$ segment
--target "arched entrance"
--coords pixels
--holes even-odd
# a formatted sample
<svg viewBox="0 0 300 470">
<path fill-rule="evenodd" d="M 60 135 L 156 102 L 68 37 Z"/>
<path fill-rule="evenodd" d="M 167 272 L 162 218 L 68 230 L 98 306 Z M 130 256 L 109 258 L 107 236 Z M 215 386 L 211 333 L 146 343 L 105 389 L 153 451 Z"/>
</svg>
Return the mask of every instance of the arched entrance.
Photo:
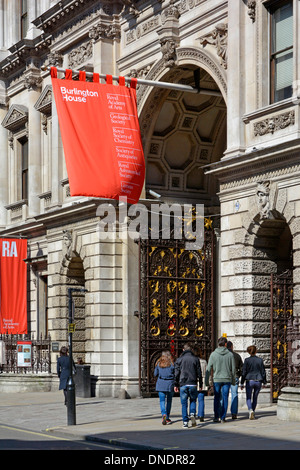
<svg viewBox="0 0 300 470">
<path fill-rule="evenodd" d="M 200 86 L 206 93 L 196 95 L 174 90 L 155 90 L 151 92 L 141 114 L 140 122 L 145 151 L 146 169 L 146 200 L 151 199 L 151 211 L 156 198 L 156 204 L 200 204 L 204 206 L 204 215 L 206 227 L 204 244 L 201 250 L 185 250 L 183 240 L 181 244 L 175 239 L 142 240 L 140 244 L 141 271 L 141 390 L 144 395 L 154 392 L 155 384 L 153 377 L 154 366 L 163 348 L 169 349 L 175 358 L 180 354 L 184 343 L 188 341 L 198 348 L 207 359 L 215 346 L 216 303 L 215 262 L 215 238 L 214 231 L 218 226 L 219 217 L 218 184 L 213 176 L 205 176 L 204 167 L 221 159 L 226 148 L 226 105 L 218 85 L 209 72 L 203 68 L 190 63 L 172 69 L 160 80 L 177 82 L 194 85 L 196 70 L 200 77 Z"/>
<path fill-rule="evenodd" d="M 271 401 L 276 401 L 282 387 L 287 386 L 288 372 L 288 325 L 293 316 L 293 256 L 292 246 L 293 238 L 288 224 L 284 217 L 273 209 L 268 217 L 257 222 L 253 248 L 253 259 L 252 263 L 253 269 L 253 308 L 261 309 L 266 308 L 269 312 L 265 328 L 261 324 L 259 329 L 253 328 L 259 338 L 253 338 L 260 348 L 260 353 L 264 358 L 266 367 L 270 370 L 270 383 Z M 257 317 L 253 321 L 258 323 L 261 318 Z"/>
</svg>

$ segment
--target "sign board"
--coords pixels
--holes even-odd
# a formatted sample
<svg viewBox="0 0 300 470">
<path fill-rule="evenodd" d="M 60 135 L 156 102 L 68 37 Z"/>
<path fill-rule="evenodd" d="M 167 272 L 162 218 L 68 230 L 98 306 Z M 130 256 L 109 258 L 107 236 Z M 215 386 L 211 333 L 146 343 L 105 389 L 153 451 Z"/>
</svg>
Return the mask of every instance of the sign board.
<svg viewBox="0 0 300 470">
<path fill-rule="evenodd" d="M 32 353 L 32 342 L 30 341 L 18 341 L 17 344 L 17 366 L 20 367 L 31 367 Z"/>
<path fill-rule="evenodd" d="M 136 83 L 133 79 L 130 88 L 126 87 L 124 77 L 119 77 L 119 85 L 113 85 L 112 76 L 108 75 L 105 84 L 100 84 L 98 74 L 93 74 L 93 82 L 87 82 L 85 72 L 80 72 L 78 81 L 72 80 L 72 70 L 66 70 L 65 79 L 57 79 L 57 68 L 52 67 L 51 72 L 53 92 L 56 104 L 65 156 L 71 196 L 85 196 L 117 199 L 126 198 L 131 205 L 138 202 L 144 184 L 145 164 L 136 103 Z"/>
<path fill-rule="evenodd" d="M 23 239 L 1 239 L 0 242 L 0 333 L 5 334 L 27 334 L 27 266 L 24 260 L 27 258 L 27 240 Z"/>
</svg>

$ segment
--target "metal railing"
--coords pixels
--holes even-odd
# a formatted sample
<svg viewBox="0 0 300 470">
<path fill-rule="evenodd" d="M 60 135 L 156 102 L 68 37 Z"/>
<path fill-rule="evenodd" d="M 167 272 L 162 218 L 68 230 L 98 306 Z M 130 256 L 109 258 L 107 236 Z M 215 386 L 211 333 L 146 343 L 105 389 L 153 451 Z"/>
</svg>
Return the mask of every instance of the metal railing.
<svg viewBox="0 0 300 470">
<path fill-rule="evenodd" d="M 47 373 L 51 373 L 51 365 L 50 350 L 51 340 L 50 335 L 43 339 L 41 334 L 40 339 L 34 339 L 33 335 L 0 334 L 0 369 L 2 373 L 10 373 L 21 374 L 28 373 L 32 374 Z M 26 342 L 28 346 L 27 351 L 27 358 L 25 364 L 20 359 L 22 343 Z"/>
<path fill-rule="evenodd" d="M 294 387 L 300 387 L 300 317 L 294 317 L 289 320 L 287 327 L 287 332 L 288 354 L 288 376 L 287 385 Z"/>
</svg>

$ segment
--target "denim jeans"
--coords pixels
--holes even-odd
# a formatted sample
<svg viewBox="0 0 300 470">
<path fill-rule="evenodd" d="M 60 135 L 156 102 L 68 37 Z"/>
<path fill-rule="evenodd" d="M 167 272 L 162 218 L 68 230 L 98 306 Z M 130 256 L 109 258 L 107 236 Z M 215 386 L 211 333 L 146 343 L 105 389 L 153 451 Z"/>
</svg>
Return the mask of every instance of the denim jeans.
<svg viewBox="0 0 300 470">
<path fill-rule="evenodd" d="M 238 390 L 239 378 L 236 378 L 236 383 L 235 385 L 231 385 L 231 414 L 233 415 L 237 415 L 238 413 Z"/>
<path fill-rule="evenodd" d="M 199 391 L 201 392 L 198 392 L 198 412 L 197 416 L 200 417 L 204 417 L 205 409 L 205 405 L 204 401 L 205 393 L 203 391 Z"/>
<path fill-rule="evenodd" d="M 192 414 L 196 415 L 196 405 L 198 393 L 197 388 L 197 386 L 187 385 L 180 387 L 180 397 L 182 409 L 182 416 L 183 422 L 188 422 L 189 419 L 188 414 L 188 401 L 190 398 L 190 411 L 189 409 L 190 414 Z"/>
<path fill-rule="evenodd" d="M 160 406 L 162 416 L 165 414 L 168 420 L 171 412 L 172 400 L 174 392 L 158 392 L 159 396 Z"/>
<path fill-rule="evenodd" d="M 248 410 L 252 409 L 254 412 L 256 407 L 257 403 L 258 396 L 262 386 L 262 383 L 258 381 L 250 380 L 246 382 L 246 401 L 248 409 Z"/>
<path fill-rule="evenodd" d="M 226 417 L 227 410 L 228 406 L 228 401 L 229 391 L 231 386 L 231 382 L 214 382 L 214 414 L 215 418 L 221 418 L 223 421 Z"/>
</svg>

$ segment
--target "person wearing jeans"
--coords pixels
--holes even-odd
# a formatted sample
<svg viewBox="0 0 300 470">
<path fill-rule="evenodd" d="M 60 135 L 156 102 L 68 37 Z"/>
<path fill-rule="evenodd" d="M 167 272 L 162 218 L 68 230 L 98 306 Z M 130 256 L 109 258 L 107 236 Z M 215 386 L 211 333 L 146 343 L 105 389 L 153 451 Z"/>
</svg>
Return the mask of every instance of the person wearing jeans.
<svg viewBox="0 0 300 470">
<path fill-rule="evenodd" d="M 173 391 L 159 391 L 158 393 L 159 397 L 160 407 L 162 418 L 162 424 L 169 424 L 171 423 L 170 416 L 172 404 L 172 401 L 174 393 Z"/>
<path fill-rule="evenodd" d="M 235 360 L 233 355 L 227 348 L 227 337 L 221 337 L 218 341 L 218 346 L 212 353 L 209 358 L 205 379 L 205 383 L 208 387 L 211 371 L 213 374 L 214 398 L 214 422 L 226 421 L 226 417 L 228 405 L 228 398 L 230 387 L 231 385 L 235 385 L 236 375 Z"/>
<path fill-rule="evenodd" d="M 239 378 L 241 377 L 243 365 L 243 361 L 240 355 L 233 350 L 233 344 L 230 340 L 227 343 L 227 349 L 234 355 L 236 370 L 236 378 L 235 385 L 231 385 L 231 411 L 232 419 L 237 419 L 238 411 L 238 396 Z"/>
<path fill-rule="evenodd" d="M 172 400 L 174 393 L 174 376 L 175 370 L 172 357 L 170 351 L 163 351 L 155 366 L 154 376 L 157 377 L 156 387 L 159 397 L 160 408 L 162 417 L 162 425 L 171 424 L 170 416 L 172 404 Z"/>
<path fill-rule="evenodd" d="M 192 426 L 195 426 L 196 406 L 198 394 L 197 385 L 185 385 L 180 388 L 180 396 L 182 411 L 182 415 L 183 423 L 188 423 L 189 419 L 189 415 L 191 420 Z M 190 400 L 190 404 L 189 413 L 188 412 L 188 403 Z M 188 427 L 185 424 L 184 427 Z"/>
<path fill-rule="evenodd" d="M 256 409 L 258 396 L 260 391 L 262 387 L 262 382 L 260 381 L 248 380 L 250 381 L 246 381 L 246 401 L 248 409 L 250 413 L 250 419 L 254 419 L 254 413 L 255 409 Z"/>
<path fill-rule="evenodd" d="M 199 389 L 202 390 L 202 374 L 199 359 L 193 354 L 191 346 L 188 343 L 184 345 L 182 355 L 175 361 L 175 384 L 174 391 L 178 392 L 180 387 L 180 397 L 182 409 L 183 428 L 188 429 L 189 415 L 191 421 L 192 427 L 196 426 L 196 403 L 198 395 L 198 391 L 197 387 L 199 381 Z M 189 414 L 188 412 L 188 404 L 190 404 Z"/>
<path fill-rule="evenodd" d="M 231 382 L 214 382 L 214 411 L 215 421 L 219 421 L 220 418 L 223 423 L 226 419 L 226 417 L 228 405 L 228 401 L 229 393 L 231 385 Z"/>
<path fill-rule="evenodd" d="M 256 356 L 257 349 L 255 345 L 247 347 L 247 351 L 250 357 L 246 358 L 243 366 L 241 382 L 241 389 L 245 388 L 244 387 L 244 383 L 246 380 L 246 401 L 249 412 L 249 419 L 255 419 L 255 415 L 254 413 L 257 405 L 257 401 L 259 393 L 262 387 L 267 383 L 266 378 L 266 373 L 264 365 L 262 358 Z"/>
</svg>

